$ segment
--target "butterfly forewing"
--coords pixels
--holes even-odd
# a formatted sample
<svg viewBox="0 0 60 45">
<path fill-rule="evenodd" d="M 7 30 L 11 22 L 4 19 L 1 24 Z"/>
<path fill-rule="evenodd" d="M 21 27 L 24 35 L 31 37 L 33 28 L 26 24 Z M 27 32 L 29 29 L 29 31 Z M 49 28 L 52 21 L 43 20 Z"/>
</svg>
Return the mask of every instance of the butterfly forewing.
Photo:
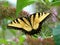
<svg viewBox="0 0 60 45">
<path fill-rule="evenodd" d="M 23 27 L 18 23 L 17 24 L 12 21 L 12 23 L 8 24 L 8 26 L 12 27 L 16 27 L 21 28 Z"/>
<path fill-rule="evenodd" d="M 33 21 L 34 15 L 31 15 L 31 19 L 30 17 L 32 27 L 32 29 L 34 25 L 33 24 L 34 19 Z"/>
<path fill-rule="evenodd" d="M 39 18 L 39 22 L 41 22 L 50 14 L 48 13 L 44 14 L 44 12 Z"/>
<path fill-rule="evenodd" d="M 12 23 L 8 24 L 8 26 L 11 26 L 11 27 L 16 27 L 16 28 L 23 28 L 24 30 L 26 30 L 26 31 L 31 31 L 32 29 L 29 23 L 27 22 L 27 20 L 22 21 L 19 17 L 17 20 L 19 21 L 17 22 L 16 20 L 12 21 Z M 27 24 L 25 22 L 27 22 Z M 26 19 L 24 18 L 24 19 Z M 24 21 L 26 21 L 24 22 Z M 15 22 L 15 23 L 14 23 Z M 18 22 L 19 22 L 19 23 Z"/>
<path fill-rule="evenodd" d="M 27 26 L 31 26 L 29 22 L 26 18 L 23 18 L 24 22 L 27 24 L 29 25 Z"/>
<path fill-rule="evenodd" d="M 31 31 L 32 29 L 32 28 L 29 22 L 26 18 L 23 18 L 24 22 L 28 25 L 25 25 L 24 29 L 28 30 L 26 31 Z"/>
<path fill-rule="evenodd" d="M 34 20 L 33 29 L 37 30 L 36 29 L 38 28 L 39 24 L 39 22 L 38 13 L 36 13 Z"/>
</svg>

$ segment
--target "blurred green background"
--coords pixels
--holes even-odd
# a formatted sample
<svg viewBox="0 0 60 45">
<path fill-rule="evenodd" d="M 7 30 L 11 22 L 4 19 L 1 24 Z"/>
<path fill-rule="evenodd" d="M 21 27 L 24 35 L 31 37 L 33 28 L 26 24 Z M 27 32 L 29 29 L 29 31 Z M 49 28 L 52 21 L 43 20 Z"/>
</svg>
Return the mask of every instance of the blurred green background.
<svg viewBox="0 0 60 45">
<path fill-rule="evenodd" d="M 35 36 L 38 36 L 34 38 L 38 38 L 40 35 L 42 38 L 46 38 L 53 37 L 54 39 L 54 41 L 56 45 L 60 45 L 59 41 L 60 43 L 60 0 L 27 0 L 29 1 L 25 0 L 16 0 L 12 2 L 16 2 L 14 3 L 9 2 L 11 1 L 5 0 L 0 0 L 0 45 L 25 45 L 23 44 L 26 38 L 26 35 L 22 32 L 18 30 L 12 29 L 7 28 L 7 24 L 11 23 L 10 22 L 18 17 L 19 17 L 23 16 L 21 17 L 26 16 L 32 14 L 36 12 L 49 12 L 50 13 L 50 17 L 48 18 L 47 19 L 43 24 L 42 26 L 41 33 L 37 34 L 39 35 L 36 34 Z M 13 17 L 14 17 L 14 18 L 13 19 Z"/>
</svg>

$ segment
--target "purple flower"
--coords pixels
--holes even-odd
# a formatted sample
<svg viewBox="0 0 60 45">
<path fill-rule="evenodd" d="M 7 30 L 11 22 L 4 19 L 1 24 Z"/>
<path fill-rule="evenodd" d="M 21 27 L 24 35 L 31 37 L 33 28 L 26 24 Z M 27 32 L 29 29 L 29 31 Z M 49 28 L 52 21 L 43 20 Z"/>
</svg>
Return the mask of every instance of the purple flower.
<svg viewBox="0 0 60 45">
<path fill-rule="evenodd" d="M 56 8 L 52 8 L 52 12 L 56 17 L 58 15 L 57 10 Z"/>
<path fill-rule="evenodd" d="M 53 13 L 52 16 L 53 14 L 52 19 L 52 21 L 55 22 L 57 21 L 56 17 Z"/>
<path fill-rule="evenodd" d="M 41 37 L 41 36 L 37 38 L 41 41 L 45 40 Z"/>
<path fill-rule="evenodd" d="M 51 9 L 52 13 L 52 21 L 54 22 L 58 21 L 57 20 L 56 16 L 58 15 L 57 10 L 55 7 Z"/>
<path fill-rule="evenodd" d="M 12 38 L 13 41 L 18 42 L 19 42 L 19 39 L 15 37 L 16 38 Z"/>
</svg>

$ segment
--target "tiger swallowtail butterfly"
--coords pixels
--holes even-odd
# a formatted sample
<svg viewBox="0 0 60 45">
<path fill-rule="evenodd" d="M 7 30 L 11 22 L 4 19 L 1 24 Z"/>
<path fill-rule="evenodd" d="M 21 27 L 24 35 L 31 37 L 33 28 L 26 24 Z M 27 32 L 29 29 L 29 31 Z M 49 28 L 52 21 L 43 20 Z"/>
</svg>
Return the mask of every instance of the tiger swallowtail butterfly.
<svg viewBox="0 0 60 45">
<path fill-rule="evenodd" d="M 36 13 L 31 15 L 27 17 L 21 17 L 14 20 L 9 24 L 8 23 L 8 27 L 10 27 L 16 29 L 21 30 L 25 33 L 31 35 L 33 35 L 39 33 L 41 30 L 42 24 L 47 17 L 48 17 L 50 13 L 46 13 L 42 12 L 44 13 Z"/>
</svg>

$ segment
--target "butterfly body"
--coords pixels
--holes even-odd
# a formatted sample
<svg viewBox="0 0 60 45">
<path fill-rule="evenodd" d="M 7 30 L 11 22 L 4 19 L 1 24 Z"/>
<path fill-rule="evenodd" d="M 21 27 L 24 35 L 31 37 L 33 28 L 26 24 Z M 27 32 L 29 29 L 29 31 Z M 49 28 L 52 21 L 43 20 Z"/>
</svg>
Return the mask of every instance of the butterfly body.
<svg viewBox="0 0 60 45">
<path fill-rule="evenodd" d="M 21 30 L 25 33 L 31 35 L 39 33 L 41 31 L 41 27 L 44 20 L 45 18 L 46 20 L 46 17 L 50 14 L 48 13 L 44 14 L 43 12 L 43 14 L 39 13 L 34 13 L 36 14 L 33 14 L 28 17 L 17 18 L 17 19 L 13 21 L 9 24 L 8 23 L 8 27 L 9 27 Z"/>
</svg>

